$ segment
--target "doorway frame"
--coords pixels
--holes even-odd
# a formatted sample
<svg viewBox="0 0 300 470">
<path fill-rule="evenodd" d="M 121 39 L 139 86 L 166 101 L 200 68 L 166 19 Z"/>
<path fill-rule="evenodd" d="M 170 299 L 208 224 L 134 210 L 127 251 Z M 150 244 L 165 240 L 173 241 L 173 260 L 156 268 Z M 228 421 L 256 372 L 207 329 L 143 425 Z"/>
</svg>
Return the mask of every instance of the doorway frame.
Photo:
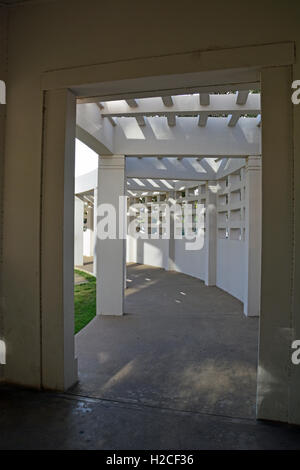
<svg viewBox="0 0 300 470">
<path fill-rule="evenodd" d="M 74 177 L 74 157 L 76 99 L 94 100 L 96 96 L 116 97 L 120 96 L 133 97 L 192 89 L 197 74 L 203 74 L 205 84 L 198 84 L 209 88 L 209 81 L 217 74 L 226 76 L 224 86 L 261 81 L 263 122 L 262 129 L 262 251 L 261 305 L 258 376 L 257 383 L 257 418 L 300 423 L 300 412 L 295 405 L 297 393 L 291 393 L 292 387 L 297 386 L 300 395 L 300 372 L 291 374 L 291 344 L 294 332 L 293 328 L 296 313 L 293 309 L 294 242 L 293 153 L 293 112 L 291 98 L 292 66 L 295 61 L 295 43 L 284 43 L 195 52 L 99 64 L 45 72 L 42 76 L 41 87 L 44 99 L 42 159 L 41 208 L 41 244 L 40 248 L 41 286 L 41 386 L 46 389 L 65 390 L 77 381 L 77 365 L 74 353 L 73 316 L 73 231 Z M 281 111 L 280 120 L 274 118 L 274 106 Z M 274 201 L 274 188 L 279 185 L 282 189 Z"/>
</svg>

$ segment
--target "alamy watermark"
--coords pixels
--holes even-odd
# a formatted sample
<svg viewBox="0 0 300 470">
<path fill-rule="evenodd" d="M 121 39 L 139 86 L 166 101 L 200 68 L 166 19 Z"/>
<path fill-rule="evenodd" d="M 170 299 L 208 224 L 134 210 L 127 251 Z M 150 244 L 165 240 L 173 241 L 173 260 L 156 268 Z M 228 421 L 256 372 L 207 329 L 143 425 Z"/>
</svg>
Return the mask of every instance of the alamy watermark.
<svg viewBox="0 0 300 470">
<path fill-rule="evenodd" d="M 294 340 L 291 345 L 291 348 L 295 350 L 292 354 L 291 356 L 291 360 L 294 365 L 299 365 L 300 363 L 300 340 Z M 300 104 L 300 80 L 294 80 L 292 83 L 292 87 L 295 91 L 293 92 L 291 97 L 292 103 L 296 105 Z"/>
<path fill-rule="evenodd" d="M 6 85 L 4 81 L 2 80 L 0 80 L 0 104 L 6 104 Z"/>
<path fill-rule="evenodd" d="M 295 90 L 292 94 L 291 99 L 293 104 L 298 105 L 300 102 L 300 80 L 296 80 L 292 82 L 292 89 L 296 89 Z"/>
<path fill-rule="evenodd" d="M 2 340 L 0 340 L 0 365 L 5 365 L 6 363 L 6 346 L 4 341 Z"/>
<path fill-rule="evenodd" d="M 291 348 L 296 350 L 292 353 L 291 360 L 294 365 L 299 365 L 300 363 L 300 340 L 294 340 L 292 343 Z"/>
<path fill-rule="evenodd" d="M 100 240 L 111 239 L 126 239 L 128 235 L 134 238 L 149 239 L 185 239 L 185 250 L 199 250 L 203 248 L 205 231 L 204 224 L 205 205 L 197 203 L 193 204 L 189 203 L 181 205 L 174 202 L 160 203 L 152 203 L 150 206 L 144 203 L 137 203 L 133 204 L 127 209 L 128 196 L 120 196 L 119 201 L 118 208 L 110 204 L 99 204 L 97 212 L 98 212 L 97 235 Z"/>
</svg>

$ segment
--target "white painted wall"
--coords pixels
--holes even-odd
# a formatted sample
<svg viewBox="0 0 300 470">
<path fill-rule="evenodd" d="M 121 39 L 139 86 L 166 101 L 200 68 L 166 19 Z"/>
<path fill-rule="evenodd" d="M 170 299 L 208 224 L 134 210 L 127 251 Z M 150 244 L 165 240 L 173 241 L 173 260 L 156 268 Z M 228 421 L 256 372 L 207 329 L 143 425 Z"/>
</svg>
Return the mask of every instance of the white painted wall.
<svg viewBox="0 0 300 470">
<path fill-rule="evenodd" d="M 155 266 L 156 267 L 167 269 L 168 267 L 169 245 L 169 241 L 162 239 L 152 239 L 144 240 L 140 238 L 136 239 L 131 236 L 127 236 L 127 262 L 131 262 Z"/>
<path fill-rule="evenodd" d="M 127 262 L 131 262 L 150 265 L 161 268 L 168 269 L 169 245 L 169 241 L 161 239 L 155 240 L 134 239 L 134 238 L 128 235 L 127 242 Z M 185 250 L 186 239 L 179 240 L 175 240 L 175 252 L 174 267 L 176 271 L 184 273 L 203 280 L 205 276 L 205 247 L 197 252 L 197 250 L 189 251 Z"/>
<path fill-rule="evenodd" d="M 216 283 L 218 287 L 229 293 L 243 302 L 244 300 L 245 267 L 245 242 L 239 240 L 221 239 L 217 239 L 217 271 L 216 275 L 217 281 Z"/>
<path fill-rule="evenodd" d="M 185 249 L 186 240 L 184 239 L 175 239 L 175 255 L 174 266 L 177 271 L 204 280 L 205 278 L 205 256 L 206 250 L 205 243 L 203 248 L 199 250 L 195 250 L 189 251 Z"/>
<path fill-rule="evenodd" d="M 245 262 L 245 242 L 239 240 L 219 239 L 217 242 L 217 280 L 216 285 L 244 303 Z M 127 242 L 127 262 L 131 262 L 150 265 L 161 268 L 168 269 L 168 240 L 137 240 L 132 237 L 128 237 Z M 202 250 L 185 251 L 185 239 L 180 240 L 175 240 L 175 253 L 174 266 L 176 271 L 195 277 L 201 280 L 205 280 L 205 259 L 206 249 L 205 244 Z"/>
</svg>

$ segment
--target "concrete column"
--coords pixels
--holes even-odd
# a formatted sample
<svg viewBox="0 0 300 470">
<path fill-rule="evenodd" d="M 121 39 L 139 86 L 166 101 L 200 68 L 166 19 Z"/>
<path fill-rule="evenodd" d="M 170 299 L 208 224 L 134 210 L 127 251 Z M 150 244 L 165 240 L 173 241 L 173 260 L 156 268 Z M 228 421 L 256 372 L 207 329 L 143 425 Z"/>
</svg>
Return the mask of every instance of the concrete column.
<svg viewBox="0 0 300 470">
<path fill-rule="evenodd" d="M 84 208 L 84 204 L 82 200 L 76 196 L 75 197 L 74 220 L 74 265 L 79 266 L 83 265 L 83 226 Z"/>
<path fill-rule="evenodd" d="M 169 271 L 175 270 L 175 217 L 174 210 L 170 210 L 170 230 L 169 247 L 168 268 Z M 175 191 L 170 191 L 169 196 L 168 203 L 170 208 L 172 208 L 176 201 L 175 200 Z"/>
<path fill-rule="evenodd" d="M 125 156 L 107 156 L 99 157 L 98 178 L 97 236 L 96 252 L 97 256 L 96 262 L 97 268 L 97 314 L 108 315 L 123 315 L 124 291 L 125 242 L 125 240 L 120 237 L 122 228 L 126 215 L 126 210 L 121 221 L 119 217 L 119 197 L 125 195 Z M 115 225 L 116 238 L 112 239 L 108 237 L 104 239 L 99 239 L 104 235 L 100 232 L 105 219 L 107 220 L 108 210 L 113 217 L 114 210 L 116 215 L 115 220 L 111 220 Z M 105 225 L 105 231 L 111 228 L 113 233 L 114 229 L 112 226 Z M 110 205 L 104 208 L 103 204 Z"/>
<path fill-rule="evenodd" d="M 261 156 L 251 156 L 247 158 L 245 173 L 245 256 L 245 284 L 244 313 L 248 316 L 258 316 L 260 312 L 261 271 Z"/>
<path fill-rule="evenodd" d="M 210 286 L 216 286 L 216 272 L 217 250 L 217 212 L 216 208 L 217 200 L 217 191 L 218 183 L 215 181 L 208 181 L 207 184 L 206 198 L 205 227 L 205 250 L 206 248 L 205 257 L 205 285 Z"/>
<path fill-rule="evenodd" d="M 92 246 L 93 252 L 93 273 L 96 277 L 97 273 L 97 223 L 97 215 L 98 195 L 98 189 L 94 187 L 94 198 L 93 219 L 93 248 Z"/>
<path fill-rule="evenodd" d="M 292 386 L 291 379 L 292 362 L 291 362 L 293 330 L 293 318 L 291 297 L 293 286 L 293 194 L 292 190 L 293 180 L 293 127 L 291 94 L 292 68 L 288 67 L 265 68 L 261 72 L 262 138 L 262 244 L 261 299 L 259 354 L 258 372 L 257 417 L 261 419 L 295 422 L 300 420 L 299 411 L 300 380 Z M 300 366 L 294 366 L 295 373 L 300 377 Z M 280 109 L 280 119 L 277 117 Z"/>
</svg>

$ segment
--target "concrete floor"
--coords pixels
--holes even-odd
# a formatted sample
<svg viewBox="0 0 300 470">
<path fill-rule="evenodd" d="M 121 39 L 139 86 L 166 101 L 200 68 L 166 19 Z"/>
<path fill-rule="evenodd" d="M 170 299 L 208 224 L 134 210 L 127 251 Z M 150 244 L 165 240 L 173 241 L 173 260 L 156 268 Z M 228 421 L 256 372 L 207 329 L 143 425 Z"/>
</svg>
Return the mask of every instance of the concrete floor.
<svg viewBox="0 0 300 470">
<path fill-rule="evenodd" d="M 95 399 L 78 397 L 66 394 L 46 393 L 8 389 L 2 386 L 0 390 L 0 449 L 81 449 L 124 450 L 154 449 L 159 450 L 186 450 L 257 449 L 300 449 L 300 428 L 277 424 L 257 422 L 251 419 L 228 418 L 192 412 L 182 412 Z"/>
<path fill-rule="evenodd" d="M 245 318 L 242 313 L 242 303 L 217 288 L 208 288 L 199 280 L 147 266 L 131 265 L 127 269 L 128 288 L 126 292 L 125 310 L 128 314 L 123 317 L 97 317 L 76 336 L 80 382 L 67 393 L 61 394 L 10 389 L 3 385 L 0 389 L 0 428 L 6 431 L 0 434 L 0 449 L 161 449 L 300 449 L 300 428 L 271 423 L 263 423 L 255 420 L 255 401 L 258 321 L 254 318 Z"/>
<path fill-rule="evenodd" d="M 242 312 L 242 303 L 218 288 L 205 286 L 203 282 L 186 275 L 148 266 L 131 264 L 127 268 L 127 284 L 124 317 L 97 317 L 76 336 L 76 350 L 79 363 L 79 383 L 71 392 L 78 395 L 167 409 L 193 411 L 242 418 L 255 418 L 255 412 L 258 324 L 258 318 L 246 318 Z"/>
</svg>

